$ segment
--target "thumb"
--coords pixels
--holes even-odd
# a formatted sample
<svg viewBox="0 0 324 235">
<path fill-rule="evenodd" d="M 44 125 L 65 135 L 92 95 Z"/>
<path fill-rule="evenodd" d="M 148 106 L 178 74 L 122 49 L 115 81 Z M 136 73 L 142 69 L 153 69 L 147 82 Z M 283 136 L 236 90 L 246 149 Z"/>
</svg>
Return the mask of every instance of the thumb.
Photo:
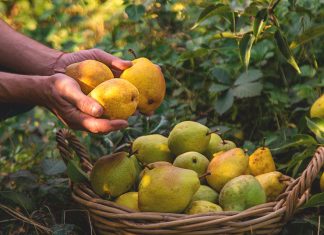
<svg viewBox="0 0 324 235">
<path fill-rule="evenodd" d="M 122 70 L 124 70 L 132 66 L 133 65 L 131 61 L 124 60 L 117 58 L 117 59 L 112 61 L 112 66 L 117 69 Z"/>
<path fill-rule="evenodd" d="M 85 113 L 94 117 L 100 117 L 103 113 L 103 108 L 97 101 L 92 98 L 85 95 L 84 95 L 76 101 L 75 106 L 81 111 Z"/>
</svg>

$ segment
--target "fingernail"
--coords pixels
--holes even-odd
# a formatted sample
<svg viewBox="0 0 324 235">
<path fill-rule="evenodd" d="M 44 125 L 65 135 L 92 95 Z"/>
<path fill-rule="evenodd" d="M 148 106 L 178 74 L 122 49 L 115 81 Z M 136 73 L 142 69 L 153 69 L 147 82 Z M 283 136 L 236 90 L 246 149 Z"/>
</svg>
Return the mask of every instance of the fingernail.
<svg viewBox="0 0 324 235">
<path fill-rule="evenodd" d="M 112 120 L 111 123 L 112 126 L 117 129 L 126 128 L 128 126 L 128 122 L 124 120 Z"/>
<path fill-rule="evenodd" d="M 100 117 L 102 115 L 103 111 L 102 107 L 97 105 L 93 105 L 92 108 L 92 112 L 93 116 L 98 117 Z"/>
</svg>

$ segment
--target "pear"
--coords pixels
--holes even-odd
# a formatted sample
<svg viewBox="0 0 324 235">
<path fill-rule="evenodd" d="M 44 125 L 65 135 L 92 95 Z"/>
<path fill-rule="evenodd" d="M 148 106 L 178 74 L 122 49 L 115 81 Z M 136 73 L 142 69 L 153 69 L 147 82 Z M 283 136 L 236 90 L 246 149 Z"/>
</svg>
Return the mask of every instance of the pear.
<svg viewBox="0 0 324 235">
<path fill-rule="evenodd" d="M 324 191 L 324 172 L 323 172 L 320 178 L 320 188 L 323 193 Z"/>
<path fill-rule="evenodd" d="M 156 212 L 179 213 L 183 212 L 200 186 L 200 182 L 197 173 L 191 170 L 170 166 L 160 166 L 146 172 L 143 176 L 139 185 L 139 209 L 144 212 Z"/>
<path fill-rule="evenodd" d="M 123 206 L 136 211 L 139 211 L 138 204 L 138 192 L 128 192 L 119 196 L 115 201 L 115 203 L 121 206 Z"/>
<path fill-rule="evenodd" d="M 214 212 L 218 212 L 223 211 L 221 207 L 218 205 L 211 202 L 202 200 L 198 200 L 191 203 L 190 205 L 186 210 L 186 214 L 193 215 L 191 214 L 196 214 Z"/>
<path fill-rule="evenodd" d="M 168 139 L 165 137 L 161 135 L 157 134 L 151 134 L 153 135 L 148 135 L 139 137 L 133 142 L 132 146 L 132 150 L 136 156 L 139 161 L 144 164 L 147 164 L 159 161 L 163 161 L 172 162 L 173 158 L 168 146 Z"/>
<path fill-rule="evenodd" d="M 168 143 L 169 148 L 173 154 L 178 155 L 187 152 L 191 151 L 195 151 L 200 153 L 204 153 L 208 146 L 210 139 L 210 132 L 209 128 L 197 122 L 189 121 L 185 121 L 176 125 L 169 134 Z"/>
<path fill-rule="evenodd" d="M 251 174 L 255 176 L 266 173 L 275 171 L 276 169 L 275 164 L 270 151 L 269 148 L 262 146 L 264 147 L 261 147 L 256 150 L 252 154 L 249 158 L 249 167 Z"/>
<path fill-rule="evenodd" d="M 139 93 L 136 87 L 127 81 L 122 79 L 111 79 L 100 84 L 87 95 L 94 99 L 103 106 L 104 112 L 103 118 L 104 117 L 111 119 L 126 119 L 133 114 L 136 110 L 138 103 L 139 97 Z"/>
<path fill-rule="evenodd" d="M 104 64 L 98 61 L 94 60 L 84 60 L 84 61 L 76 63 L 74 63 L 66 67 L 65 72 L 65 74 L 71 77 L 77 81 L 80 86 L 81 90 L 86 94 L 90 93 L 94 88 L 103 82 L 110 79 L 114 78 L 114 76 L 111 70 Z"/>
<path fill-rule="evenodd" d="M 196 171 L 199 176 L 203 175 L 206 171 L 209 163 L 209 160 L 203 155 L 197 152 L 191 151 L 192 152 L 187 152 L 177 156 L 173 163 L 174 166 L 186 169 L 190 169 Z"/>
<path fill-rule="evenodd" d="M 310 115 L 312 118 L 316 117 L 320 118 L 324 118 L 324 94 L 322 95 L 315 101 L 311 107 L 310 111 Z"/>
<path fill-rule="evenodd" d="M 217 152 L 213 154 L 211 159 L 209 160 L 211 160 L 223 154 L 225 151 L 221 151 Z"/>
<path fill-rule="evenodd" d="M 225 184 L 220 193 L 219 198 L 220 205 L 224 211 L 242 211 L 249 208 L 266 202 L 266 195 L 264 190 L 256 178 L 250 175 L 241 175 L 231 180 Z"/>
<path fill-rule="evenodd" d="M 282 178 L 282 173 L 281 173 L 277 171 L 273 171 L 275 172 L 271 172 L 259 175 L 255 177 L 259 182 L 263 188 L 266 194 L 268 202 L 273 201 L 282 193 L 286 186 L 286 184 L 282 181 L 280 181 L 281 176 Z"/>
<path fill-rule="evenodd" d="M 164 166 L 171 166 L 173 165 L 169 162 L 162 161 L 158 161 L 158 162 L 151 163 L 146 165 L 142 171 L 141 172 L 139 178 L 141 179 L 145 173 L 146 172 L 153 169 L 157 167 Z"/>
<path fill-rule="evenodd" d="M 215 133 L 211 133 L 211 137 L 208 145 L 207 150 L 206 150 L 204 155 L 210 160 L 213 158 L 213 154 L 219 152 L 218 147 L 219 149 L 218 145 L 222 142 L 222 138 L 220 136 Z"/>
<path fill-rule="evenodd" d="M 136 180 L 136 170 L 133 161 L 129 158 L 128 153 L 124 152 L 119 152 L 110 155 L 99 158 L 94 165 L 92 170 L 90 174 L 90 180 L 92 188 L 98 195 L 102 196 L 106 195 L 116 197 L 128 191 L 132 187 Z"/>
<path fill-rule="evenodd" d="M 135 155 L 131 155 L 133 156 L 130 156 L 130 158 L 133 162 L 135 168 L 136 182 L 138 183 L 140 178 L 140 174 L 142 170 L 142 168 L 140 164 Z"/>
<path fill-rule="evenodd" d="M 194 195 L 192 198 L 192 201 L 196 201 L 201 200 L 208 201 L 213 203 L 217 203 L 218 201 L 218 193 L 211 188 L 205 185 L 201 185 L 198 190 Z"/>
<path fill-rule="evenodd" d="M 206 178 L 209 185 L 215 190 L 219 192 L 226 183 L 232 179 L 238 176 L 243 174 L 246 170 L 248 166 L 248 158 L 243 150 L 239 148 L 236 148 L 229 150 L 212 159 L 208 167 L 207 171 L 211 175 L 207 175 Z"/>
<path fill-rule="evenodd" d="M 139 99 L 139 103 L 138 107 L 139 111 L 145 114 L 149 114 L 159 107 L 163 100 L 165 95 L 166 87 L 165 80 L 160 68 L 156 65 L 146 58 L 141 57 L 132 61 L 133 65 L 129 68 L 123 71 L 120 77 L 121 78 L 126 80 L 133 84 L 138 89 L 140 94 Z"/>
<path fill-rule="evenodd" d="M 227 151 L 231 149 L 236 148 L 236 144 L 232 141 L 228 140 L 222 140 L 218 145 L 214 147 L 215 154 L 216 153 L 222 151 Z"/>
</svg>

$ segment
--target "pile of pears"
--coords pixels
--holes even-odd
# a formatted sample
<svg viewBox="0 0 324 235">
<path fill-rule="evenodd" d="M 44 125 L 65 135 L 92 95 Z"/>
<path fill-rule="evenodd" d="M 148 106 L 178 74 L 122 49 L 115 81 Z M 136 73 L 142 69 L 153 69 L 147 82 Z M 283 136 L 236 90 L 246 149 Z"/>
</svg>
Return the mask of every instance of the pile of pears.
<svg viewBox="0 0 324 235">
<path fill-rule="evenodd" d="M 148 59 L 143 57 L 131 61 L 133 66 L 123 71 L 119 78 L 115 78 L 109 67 L 99 61 L 93 60 L 87 60 L 69 65 L 65 70 L 66 75 L 70 76 L 77 81 L 83 93 L 94 99 L 101 104 L 104 110 L 103 117 L 110 119 L 122 119 L 126 120 L 130 116 L 134 114 L 137 109 L 142 113 L 148 115 L 158 108 L 164 99 L 166 87 L 165 80 L 160 68 Z"/>
<path fill-rule="evenodd" d="M 277 171 L 269 148 L 262 146 L 257 149 L 249 157 L 243 149 L 237 147 L 233 141 L 223 139 L 217 134 L 204 125 L 191 121 L 184 121 L 174 126 L 168 137 L 157 134 L 141 136 L 132 142 L 129 152 L 119 152 L 102 157 L 95 163 L 90 175 L 90 181 L 93 191 L 105 199 L 114 201 L 118 205 L 130 211 L 195 214 L 224 211 L 242 211 L 254 206 L 275 200 L 287 188 L 281 173 Z"/>
</svg>

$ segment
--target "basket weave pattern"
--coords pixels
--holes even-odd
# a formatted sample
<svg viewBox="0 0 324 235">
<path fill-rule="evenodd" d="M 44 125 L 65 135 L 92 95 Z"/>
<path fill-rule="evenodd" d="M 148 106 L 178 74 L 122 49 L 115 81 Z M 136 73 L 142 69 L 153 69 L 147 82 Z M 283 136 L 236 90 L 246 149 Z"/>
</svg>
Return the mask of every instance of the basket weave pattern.
<svg viewBox="0 0 324 235">
<path fill-rule="evenodd" d="M 293 215 L 296 211 L 309 197 L 309 190 L 313 181 L 317 176 L 324 163 L 324 147 L 318 148 L 309 164 L 301 176 L 296 179 L 285 176 L 281 179 L 287 181 L 288 185 L 285 191 L 278 197 L 276 201 L 267 203 L 253 207 L 241 212 L 235 212 L 229 211 L 208 213 L 192 215 L 169 213 L 143 212 L 135 212 L 129 209 L 119 206 L 111 201 L 105 200 L 93 192 L 88 184 L 72 184 L 72 198 L 88 210 L 93 224 L 96 230 L 99 234 L 161 234 L 159 235 L 170 234 L 201 235 L 214 234 L 242 234 L 249 231 L 253 234 L 276 234 L 280 232 L 283 226 Z M 58 148 L 63 159 L 66 163 L 72 156 L 72 150 L 76 152 L 77 156 L 81 159 L 82 169 L 89 173 L 92 169 L 92 165 L 88 154 L 85 148 L 73 134 L 65 128 L 57 132 L 57 138 Z"/>
</svg>

